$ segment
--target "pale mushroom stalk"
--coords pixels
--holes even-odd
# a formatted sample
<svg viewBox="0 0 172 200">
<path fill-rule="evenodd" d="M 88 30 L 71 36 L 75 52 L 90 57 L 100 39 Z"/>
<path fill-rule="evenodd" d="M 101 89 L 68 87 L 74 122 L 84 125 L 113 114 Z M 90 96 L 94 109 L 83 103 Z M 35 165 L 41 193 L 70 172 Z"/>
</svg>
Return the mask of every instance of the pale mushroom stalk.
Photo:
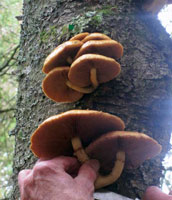
<svg viewBox="0 0 172 200">
<path fill-rule="evenodd" d="M 75 85 L 68 80 L 67 82 L 66 80 L 66 85 L 76 91 L 87 94 L 92 93 L 95 89 L 96 88 L 90 87 L 82 87 L 84 88 Z"/>
<path fill-rule="evenodd" d="M 116 156 L 116 160 L 113 168 L 111 173 L 109 175 L 105 176 L 102 176 L 100 174 L 96 180 L 95 185 L 95 189 L 98 189 L 104 187 L 113 183 L 119 178 L 123 170 L 125 161 L 125 152 L 121 151 L 117 152 Z"/>
<path fill-rule="evenodd" d="M 90 72 L 90 80 L 92 84 L 92 85 L 94 88 L 95 90 L 97 88 L 99 84 L 97 78 L 97 73 L 96 68 L 92 68 Z"/>
<path fill-rule="evenodd" d="M 78 159 L 81 163 L 83 163 L 89 160 L 89 158 L 84 149 L 83 148 L 81 141 L 79 137 L 73 137 L 75 138 L 71 138 L 73 139 L 71 140 L 74 152 L 74 154 Z"/>
<path fill-rule="evenodd" d="M 99 175 L 95 182 L 95 189 L 98 189 L 104 187 L 113 183 L 119 178 L 123 170 L 125 161 L 125 152 L 123 151 L 118 151 L 116 155 L 116 162 L 115 160 L 114 166 L 111 173 L 106 176 Z M 74 154 L 78 159 L 82 164 L 90 159 L 83 148 L 81 141 L 79 137 L 75 137 L 70 141 L 72 141 L 72 145 L 74 150 Z"/>
<path fill-rule="evenodd" d="M 70 64 L 72 64 L 73 60 L 70 56 L 68 57 L 67 58 L 67 62 Z"/>
</svg>

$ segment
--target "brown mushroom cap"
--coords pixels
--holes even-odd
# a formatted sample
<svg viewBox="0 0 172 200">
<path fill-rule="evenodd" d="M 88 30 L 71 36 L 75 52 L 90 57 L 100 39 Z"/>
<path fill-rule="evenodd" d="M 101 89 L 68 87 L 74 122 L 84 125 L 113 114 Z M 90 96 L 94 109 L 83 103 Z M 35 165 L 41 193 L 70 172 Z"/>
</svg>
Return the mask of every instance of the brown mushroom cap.
<svg viewBox="0 0 172 200">
<path fill-rule="evenodd" d="M 82 41 L 85 37 L 89 35 L 89 33 L 87 32 L 82 32 L 84 33 L 80 33 L 74 36 L 70 39 L 70 41 L 74 40 L 78 40 Z"/>
<path fill-rule="evenodd" d="M 84 43 L 91 40 L 111 40 L 111 38 L 104 34 L 100 33 L 92 33 L 90 34 L 83 39 L 82 42 Z"/>
<path fill-rule="evenodd" d="M 71 64 L 68 62 L 68 58 L 73 59 L 76 55 L 76 54 L 82 45 L 83 43 L 81 41 L 77 40 L 72 40 L 74 41 L 69 41 L 65 42 L 62 44 L 56 47 L 49 55 L 45 60 L 42 71 L 45 73 L 48 73 L 53 69 L 60 66 L 68 66 Z"/>
<path fill-rule="evenodd" d="M 78 100 L 83 97 L 83 93 L 78 92 L 70 88 L 66 85 L 66 80 L 67 82 L 68 78 L 69 67 L 58 67 L 49 72 L 44 79 L 42 83 L 42 87 L 43 91 L 47 97 L 55 101 L 56 102 L 73 102 Z"/>
<path fill-rule="evenodd" d="M 106 173 L 110 173 L 114 165 L 114 163 L 116 159 L 116 155 L 118 151 L 122 151 L 125 152 L 125 156 L 126 158 L 124 167 L 129 169 L 134 168 L 136 168 L 146 160 L 151 158 L 155 156 L 160 153 L 161 149 L 161 145 L 158 144 L 155 140 L 148 136 L 142 133 L 135 132 L 117 131 L 113 131 L 115 132 L 110 132 L 102 136 L 90 144 L 85 150 L 87 154 L 90 158 L 99 160 L 101 168 L 101 172 L 102 171 Z"/>
<path fill-rule="evenodd" d="M 44 121 L 31 136 L 31 149 L 34 154 L 38 157 L 45 158 L 50 158 L 61 155 L 71 156 L 73 153 L 73 149 L 71 143 L 71 139 L 76 136 L 77 136 L 81 139 L 83 146 L 87 146 L 91 142 L 103 134 L 109 131 L 116 130 L 123 130 L 125 126 L 123 121 L 119 117 L 106 113 L 98 111 L 88 110 L 72 110 L 67 112 L 51 117 Z"/>
<path fill-rule="evenodd" d="M 114 40 L 102 40 L 96 41 L 92 40 L 83 44 L 79 51 L 78 52 L 75 58 L 75 59 L 81 56 L 82 55 L 90 53 L 98 54 L 102 55 L 116 59 L 120 58 L 123 54 L 123 46 L 121 44 Z"/>
<path fill-rule="evenodd" d="M 90 76 L 90 71 L 92 68 L 96 68 L 97 78 L 98 83 L 103 83 L 111 80 L 115 78 L 120 72 L 120 64 L 113 59 L 105 56 L 93 54 L 86 54 L 81 56 L 73 62 L 70 68 L 68 76 L 69 80 L 74 84 L 80 87 L 86 87 L 90 85 L 91 85 Z"/>
</svg>

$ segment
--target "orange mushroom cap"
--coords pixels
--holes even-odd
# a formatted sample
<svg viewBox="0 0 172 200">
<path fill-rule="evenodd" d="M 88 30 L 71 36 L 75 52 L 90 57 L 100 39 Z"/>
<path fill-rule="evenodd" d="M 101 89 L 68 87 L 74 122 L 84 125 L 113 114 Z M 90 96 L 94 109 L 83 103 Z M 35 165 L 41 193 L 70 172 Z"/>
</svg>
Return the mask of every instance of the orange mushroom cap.
<svg viewBox="0 0 172 200">
<path fill-rule="evenodd" d="M 161 152 L 161 146 L 157 141 L 150 137 L 142 133 L 135 132 L 119 131 L 114 131 L 103 135 L 90 144 L 85 150 L 88 155 L 90 158 L 99 160 L 101 168 L 101 172 L 102 171 L 106 173 L 110 173 L 114 165 L 114 163 L 116 159 L 116 155 L 118 151 L 122 151 L 125 152 L 125 156 L 126 158 L 124 167 L 129 169 L 136 168 L 146 160 L 151 158 L 157 155 Z"/>
<path fill-rule="evenodd" d="M 77 40 L 72 40 L 74 41 L 69 41 L 65 42 L 62 44 L 56 47 L 48 56 L 45 60 L 42 71 L 45 73 L 48 73 L 53 69 L 60 66 L 69 66 L 71 63 L 68 62 L 68 58 L 73 59 L 76 55 L 76 54 L 82 45 L 83 43 L 81 41 Z"/>
<path fill-rule="evenodd" d="M 82 42 L 84 43 L 91 40 L 111 40 L 111 38 L 104 34 L 100 33 L 92 33 L 90 34 L 83 39 Z"/>
<path fill-rule="evenodd" d="M 89 35 L 89 33 L 87 32 L 82 32 L 84 33 L 80 33 L 74 36 L 70 39 L 70 41 L 74 40 L 78 40 L 82 41 L 85 37 Z"/>
<path fill-rule="evenodd" d="M 49 72 L 44 79 L 42 83 L 42 87 L 43 91 L 47 97 L 55 101 L 56 102 L 73 102 L 78 100 L 83 97 L 83 93 L 78 92 L 70 88 L 66 85 L 66 80 L 67 82 L 68 78 L 69 67 L 58 67 Z"/>
<path fill-rule="evenodd" d="M 77 136 L 81 139 L 83 146 L 87 146 L 89 144 L 94 140 L 103 134 L 109 131 L 116 130 L 123 130 L 125 126 L 124 122 L 118 117 L 110 114 L 98 111 L 88 110 L 72 110 L 49 118 L 42 123 L 31 136 L 31 145 L 30 147 L 32 151 L 37 157 L 49 159 L 60 155 L 64 155 L 69 156 L 73 155 L 73 149 L 71 143 L 71 139 L 76 136 Z"/>
<path fill-rule="evenodd" d="M 69 71 L 68 77 L 71 82 L 76 85 L 80 87 L 86 87 L 90 85 L 91 85 L 90 76 L 90 70 L 95 67 L 97 75 L 97 79 L 98 83 L 103 83 L 111 80 L 115 78 L 120 72 L 121 68 L 120 69 L 120 64 L 113 59 L 105 56 L 93 54 L 85 54 L 76 59 L 72 64 Z"/>
<path fill-rule="evenodd" d="M 75 59 L 81 56 L 82 55 L 91 53 L 103 55 L 109 57 L 116 59 L 120 58 L 123 54 L 123 46 L 121 44 L 114 40 L 101 40 L 95 41 L 94 39 L 83 44 L 81 48 L 79 50 L 75 58 Z"/>
</svg>

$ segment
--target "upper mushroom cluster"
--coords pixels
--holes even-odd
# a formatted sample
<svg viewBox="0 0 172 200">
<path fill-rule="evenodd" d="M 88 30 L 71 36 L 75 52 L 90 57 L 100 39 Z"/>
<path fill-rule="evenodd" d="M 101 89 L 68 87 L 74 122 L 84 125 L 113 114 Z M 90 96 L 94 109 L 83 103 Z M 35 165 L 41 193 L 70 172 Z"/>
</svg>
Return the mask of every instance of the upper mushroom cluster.
<svg viewBox="0 0 172 200">
<path fill-rule="evenodd" d="M 119 59 L 123 54 L 123 46 L 118 42 L 103 34 L 99 33 L 89 33 L 85 32 L 77 35 L 73 37 L 68 41 L 63 43 L 55 48 L 50 55 L 49 54 L 44 63 L 42 71 L 46 74 L 46 76 L 43 81 L 42 86 L 44 93 L 51 99 L 57 102 L 73 102 L 78 100 L 86 93 L 91 93 L 97 88 L 100 83 L 104 83 L 109 81 L 115 78 L 119 74 L 121 69 L 119 63 L 114 59 Z"/>
<path fill-rule="evenodd" d="M 123 121 L 119 117 L 103 112 L 91 110 L 72 110 L 49 118 L 43 122 L 31 136 L 31 150 L 37 157 L 49 159 L 61 155 L 70 156 L 75 155 L 82 164 L 89 159 L 95 159 L 99 160 L 101 168 L 99 173 L 104 172 L 109 175 L 99 175 L 95 183 L 95 189 L 100 188 L 110 184 L 117 180 L 121 174 L 124 168 L 130 169 L 138 167 L 141 164 L 146 160 L 152 158 L 161 152 L 161 146 L 154 139 L 142 133 L 134 132 L 124 131 L 125 125 Z"/>
</svg>

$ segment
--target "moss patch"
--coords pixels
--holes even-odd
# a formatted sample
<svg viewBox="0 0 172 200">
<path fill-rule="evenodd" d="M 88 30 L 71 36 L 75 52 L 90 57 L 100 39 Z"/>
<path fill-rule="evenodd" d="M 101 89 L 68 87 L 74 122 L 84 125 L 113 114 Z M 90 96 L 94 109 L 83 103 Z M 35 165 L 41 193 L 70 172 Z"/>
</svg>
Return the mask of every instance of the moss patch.
<svg viewBox="0 0 172 200">
<path fill-rule="evenodd" d="M 103 30 L 103 23 L 105 15 L 106 16 L 113 15 L 117 8 L 113 6 L 108 6 L 104 7 L 95 11 L 90 10 L 88 11 L 83 15 L 79 15 L 72 19 L 70 24 L 65 24 L 61 29 L 61 34 L 58 40 L 59 44 L 60 43 L 67 40 L 73 36 L 79 33 L 86 31 L 92 30 L 92 28 L 93 26 L 95 30 L 102 30 L 101 32 L 107 34 L 108 34 L 107 31 L 108 30 Z"/>
<path fill-rule="evenodd" d="M 48 31 L 44 31 L 40 32 L 40 41 L 44 43 L 45 43 L 49 42 L 49 39 L 53 37 L 53 38 L 56 37 L 57 37 L 57 28 L 59 28 L 55 25 L 52 26 L 48 28 L 50 29 Z"/>
</svg>

